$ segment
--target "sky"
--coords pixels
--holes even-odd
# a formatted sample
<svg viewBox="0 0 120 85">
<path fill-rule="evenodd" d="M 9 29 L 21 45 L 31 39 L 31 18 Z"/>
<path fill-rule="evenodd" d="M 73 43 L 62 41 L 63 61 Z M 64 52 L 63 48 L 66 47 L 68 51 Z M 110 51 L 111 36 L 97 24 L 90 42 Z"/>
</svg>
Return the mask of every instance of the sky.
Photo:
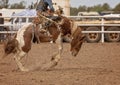
<svg viewBox="0 0 120 85">
<path fill-rule="evenodd" d="M 116 4 L 120 3 L 120 0 L 70 0 L 70 5 L 73 7 L 79 7 L 81 5 L 92 6 L 100 4 L 107 3 L 111 6 L 109 7 L 113 7 L 112 8 L 116 6 L 114 5 L 118 5 Z M 38 0 L 23 0 L 28 3 L 25 4 L 29 5 L 27 4 L 31 4 L 31 2 L 36 2 Z M 24 1 L 22 0 L 9 0 L 10 3 L 17 3 L 21 1 Z"/>
</svg>

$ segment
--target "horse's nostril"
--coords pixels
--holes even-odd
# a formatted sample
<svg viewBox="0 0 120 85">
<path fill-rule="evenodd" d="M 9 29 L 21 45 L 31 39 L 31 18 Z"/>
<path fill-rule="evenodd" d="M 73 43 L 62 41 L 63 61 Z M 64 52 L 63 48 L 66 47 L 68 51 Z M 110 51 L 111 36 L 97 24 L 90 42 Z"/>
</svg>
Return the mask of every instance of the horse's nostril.
<svg viewBox="0 0 120 85">
<path fill-rule="evenodd" d="M 75 57 L 77 54 L 77 52 L 75 51 L 71 51 L 71 55 Z"/>
</svg>

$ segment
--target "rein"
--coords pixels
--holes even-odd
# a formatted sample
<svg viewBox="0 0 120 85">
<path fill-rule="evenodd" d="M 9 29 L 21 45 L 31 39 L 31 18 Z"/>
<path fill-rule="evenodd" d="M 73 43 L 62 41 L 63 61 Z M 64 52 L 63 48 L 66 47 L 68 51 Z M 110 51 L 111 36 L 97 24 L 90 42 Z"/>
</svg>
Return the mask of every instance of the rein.
<svg viewBox="0 0 120 85">
<path fill-rule="evenodd" d="M 38 14 L 39 19 L 41 17 L 55 24 L 60 31 L 61 29 L 61 28 L 58 23 L 54 21 L 51 19 L 47 18 L 44 16 L 40 14 Z"/>
</svg>

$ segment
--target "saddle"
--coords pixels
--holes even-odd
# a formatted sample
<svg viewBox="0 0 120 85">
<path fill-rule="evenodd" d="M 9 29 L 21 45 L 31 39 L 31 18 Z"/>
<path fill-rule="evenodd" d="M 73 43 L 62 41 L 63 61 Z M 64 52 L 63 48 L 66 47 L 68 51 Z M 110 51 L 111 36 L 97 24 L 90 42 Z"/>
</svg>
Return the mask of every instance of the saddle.
<svg viewBox="0 0 120 85">
<path fill-rule="evenodd" d="M 61 17 L 57 16 L 52 16 L 48 17 L 48 18 L 56 22 L 60 21 L 61 19 Z M 48 21 L 45 22 L 45 26 L 48 27 L 52 25 L 52 22 L 48 20 Z"/>
</svg>

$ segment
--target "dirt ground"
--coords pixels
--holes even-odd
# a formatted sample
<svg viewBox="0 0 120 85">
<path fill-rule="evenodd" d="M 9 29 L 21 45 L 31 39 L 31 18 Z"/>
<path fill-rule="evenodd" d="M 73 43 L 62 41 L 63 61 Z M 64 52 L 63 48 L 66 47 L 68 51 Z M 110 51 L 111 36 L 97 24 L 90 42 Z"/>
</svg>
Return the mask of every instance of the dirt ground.
<svg viewBox="0 0 120 85">
<path fill-rule="evenodd" d="M 40 66 L 41 68 L 43 64 L 49 62 L 52 55 L 57 52 L 57 47 L 55 44 L 45 43 L 38 44 L 40 45 L 34 44 L 32 47 L 32 49 L 26 58 L 22 59 L 22 62 L 26 68 L 32 69 L 36 69 L 34 71 L 26 72 L 22 72 L 18 69 L 13 57 L 13 54 L 12 54 L 1 60 L 0 61 L 0 85 L 120 85 L 120 43 L 103 43 L 105 44 L 99 43 L 93 43 L 95 44 L 89 43 L 84 43 L 77 57 L 75 57 L 71 56 L 69 49 L 70 49 L 70 45 L 65 43 L 64 45 L 64 49 L 61 60 L 60 61 L 57 66 L 49 71 L 45 71 L 40 69 Z M 2 57 L 3 53 L 3 48 L 1 44 L 0 46 L 0 58 Z"/>
</svg>

